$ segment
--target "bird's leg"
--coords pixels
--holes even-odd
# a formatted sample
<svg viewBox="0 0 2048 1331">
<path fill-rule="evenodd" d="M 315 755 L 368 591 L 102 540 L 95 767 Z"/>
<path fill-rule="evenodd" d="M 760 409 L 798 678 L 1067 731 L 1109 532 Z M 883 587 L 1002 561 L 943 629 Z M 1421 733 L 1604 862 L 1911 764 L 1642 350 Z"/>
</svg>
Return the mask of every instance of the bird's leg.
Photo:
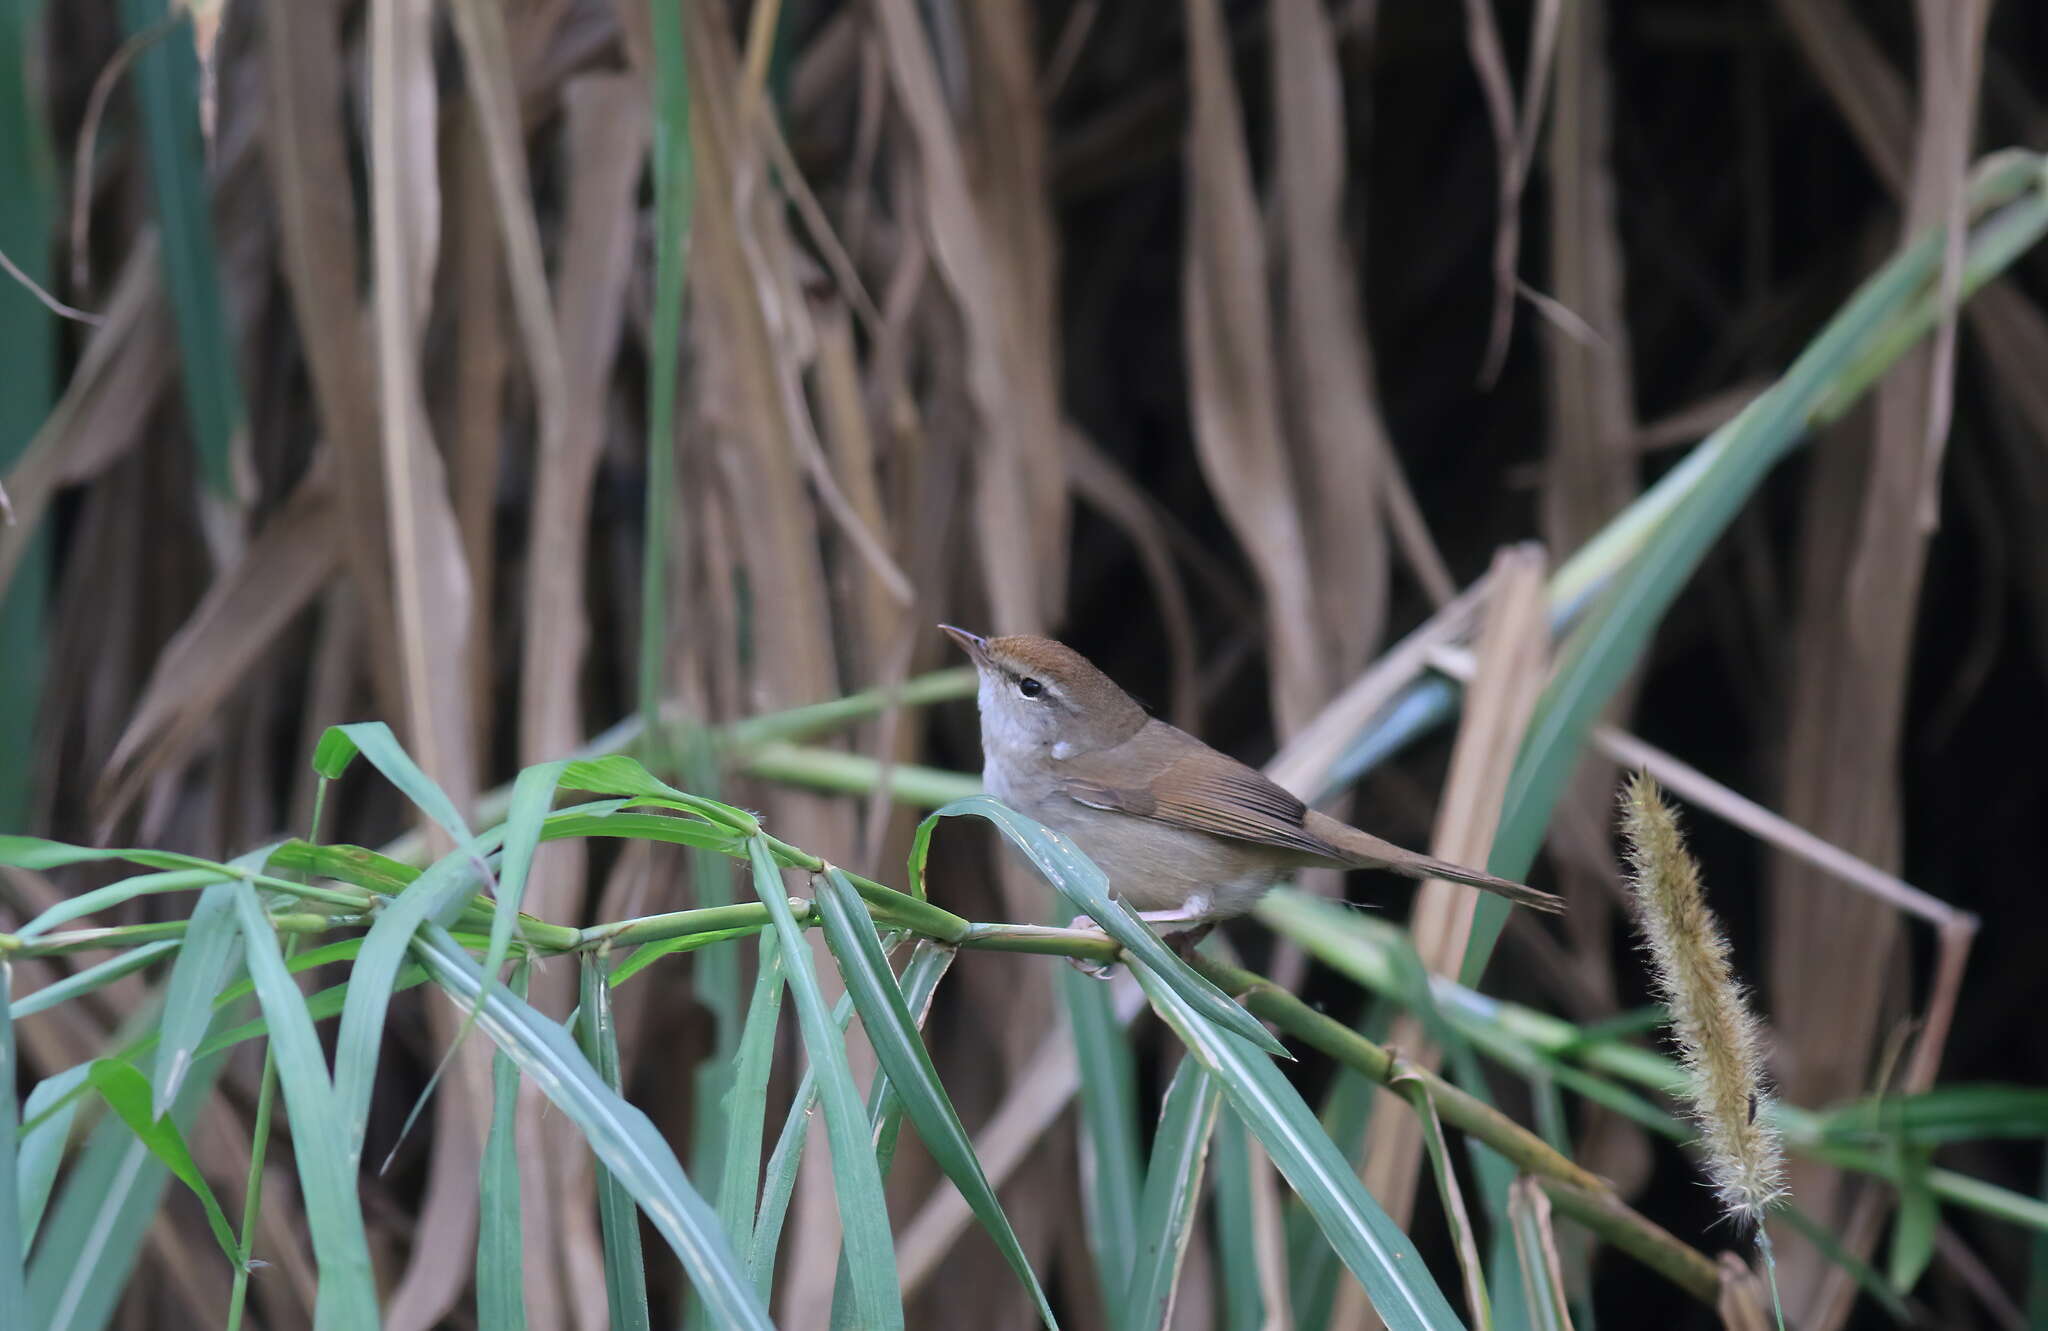
<svg viewBox="0 0 2048 1331">
<path fill-rule="evenodd" d="M 1198 898 L 1171 910 L 1138 912 L 1139 918 L 1154 926 L 1164 942 L 1185 961 L 1215 927 L 1215 920 L 1206 918 L 1209 903 Z M 1097 964 L 1077 957 L 1069 959 L 1071 964 L 1096 979 L 1113 978 L 1115 963 Z M 1078 915 L 1066 926 L 1071 929 L 1105 932 L 1089 915 Z M 1189 926 L 1180 930 L 1162 927 L 1176 924 Z"/>
</svg>

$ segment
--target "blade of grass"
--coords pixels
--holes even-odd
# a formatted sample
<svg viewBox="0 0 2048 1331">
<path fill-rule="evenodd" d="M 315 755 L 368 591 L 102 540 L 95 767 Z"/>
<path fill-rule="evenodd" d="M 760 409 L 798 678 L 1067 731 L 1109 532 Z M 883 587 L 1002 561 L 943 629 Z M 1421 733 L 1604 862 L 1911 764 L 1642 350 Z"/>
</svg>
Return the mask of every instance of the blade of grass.
<svg viewBox="0 0 2048 1331">
<path fill-rule="evenodd" d="M 106 886 L 63 899 L 39 914 L 15 933 L 17 937 L 25 939 L 37 937 L 69 921 L 117 906 L 140 896 L 173 891 L 200 889 L 223 880 L 215 871 L 200 869 L 180 869 L 137 875 Z"/>
<path fill-rule="evenodd" d="M 356 1180 L 359 1137 L 350 1133 L 342 1100 L 328 1074 L 324 1053 L 307 1006 L 280 953 L 278 941 L 252 885 L 244 881 L 234 885 L 235 904 L 243 929 L 249 973 L 270 1031 L 280 1085 L 289 1115 L 304 1205 L 320 1275 L 316 1305 L 316 1328 L 374 1328 L 379 1322 L 378 1301 Z"/>
<path fill-rule="evenodd" d="M 736 1247 L 751 1241 L 758 1200 L 766 1100 L 785 985 L 777 935 L 768 931 L 759 936 L 757 974 L 726 1097 L 725 1160 L 720 1184 L 718 1209 L 721 1222 Z"/>
<path fill-rule="evenodd" d="M 853 1300 L 861 1326 L 883 1331 L 903 1326 L 891 1229 L 865 1113 L 848 1064 L 846 1050 L 819 989 L 806 943 L 793 917 L 774 856 L 764 836 L 749 840 L 754 888 L 774 920 L 785 961 L 786 979 L 797 1007 L 804 1045 L 815 1071 L 824 1112 L 846 1252 L 853 1279 Z"/>
<path fill-rule="evenodd" d="M 1423 1139 L 1451 1232 L 1465 1288 L 1465 1297 L 1475 1328 L 1492 1328 L 1493 1318 L 1478 1238 L 1465 1203 L 1427 1083 L 1397 1060 L 1397 1070 L 1389 1084 L 1412 1103 L 1423 1129 Z"/>
<path fill-rule="evenodd" d="M 40 1080 L 21 1106 L 15 1180 L 18 1196 L 18 1249 L 24 1258 L 34 1245 L 78 1107 L 80 1091 L 86 1084 L 92 1066 L 87 1062 Z M 0 1116 L 10 1112 L 0 1107 Z"/>
<path fill-rule="evenodd" d="M 839 870 L 828 868 L 817 895 L 826 936 L 892 1093 L 915 1126 L 930 1155 L 962 1193 L 1020 1281 L 1030 1291 L 1042 1321 L 1050 1328 L 1057 1324 L 1034 1272 L 985 1174 L 968 1135 L 935 1071 L 904 995 L 890 971 L 861 896 Z"/>
<path fill-rule="evenodd" d="M 232 496 L 231 440 L 243 421 L 243 409 L 231 334 L 221 298 L 209 203 L 211 197 L 198 118 L 198 63 L 191 40 L 156 40 L 136 60 L 133 75 L 142 134 L 146 145 L 162 240 L 160 254 L 177 329 L 184 401 L 205 478 L 218 494 Z M 133 36 L 159 26 L 169 11 L 169 0 L 122 0 L 120 8 L 126 33 Z"/>
<path fill-rule="evenodd" d="M 1122 1313 L 1125 1274 L 1136 1268 L 1139 1245 L 1138 1207 L 1142 1194 L 1143 1171 L 1138 1126 L 1136 1076 L 1130 1044 L 1117 1018 L 1109 988 L 1069 966 L 1058 967 L 1060 994 L 1072 1032 L 1079 1075 L 1080 1133 L 1083 1173 L 1081 1185 L 1084 1220 L 1103 1305 L 1113 1319 Z"/>
<path fill-rule="evenodd" d="M 1194 1225 L 1208 1150 L 1222 1092 L 1216 1081 L 1192 1055 L 1183 1058 L 1166 1093 L 1146 1175 L 1140 1211 L 1141 1244 L 1138 1264 L 1130 1270 L 1120 1323 L 1124 1331 L 1164 1331 L 1171 1319 L 1181 1266 Z"/>
<path fill-rule="evenodd" d="M 361 1155 L 377 1068 L 393 986 L 416 932 L 424 923 L 444 923 L 459 912 L 477 886 L 471 859 L 460 849 L 442 858 L 382 909 L 362 943 L 351 970 L 351 981 L 336 1042 L 334 1088 L 351 1174 Z"/>
<path fill-rule="evenodd" d="M 580 1128 L 597 1157 L 627 1189 L 681 1260 L 692 1283 L 710 1301 L 721 1324 L 746 1331 L 773 1331 L 762 1300 L 754 1293 L 711 1208 L 693 1188 L 672 1151 L 647 1116 L 607 1087 L 561 1026 L 498 986 L 484 996 L 478 1025 L 518 1063 L 523 1073 Z M 459 1005 L 473 1004 L 485 988 L 481 968 L 443 928 L 428 924 L 414 943 L 414 955 Z"/>
<path fill-rule="evenodd" d="M 645 1276 L 636 1209 L 631 1195 L 602 1164 L 595 1170 L 603 1237 L 607 1299 L 613 1331 L 645 1331 L 650 1326 Z M 586 952 L 582 958 L 577 1042 L 605 1085 L 616 1094 L 620 1089 L 619 1051 L 609 992 L 601 959 Z"/>
<path fill-rule="evenodd" d="M 78 972 L 25 996 L 12 1006 L 15 1017 L 31 1015 L 94 991 L 153 963 L 168 953 L 179 951 L 181 944 L 177 939 L 167 939 L 123 951 L 106 961 Z"/>
<path fill-rule="evenodd" d="M 1572 1331 L 1572 1323 L 1548 1197 L 1536 1181 L 1525 1176 L 1517 1179 L 1510 1189 L 1508 1209 L 1531 1331 Z"/>
<path fill-rule="evenodd" d="M 132 1065 L 117 1059 L 101 1059 L 94 1061 L 88 1080 L 112 1110 L 154 1157 L 191 1190 L 199 1200 L 215 1238 L 231 1265 L 239 1264 L 237 1240 L 214 1193 L 198 1169 L 174 1120 L 155 1112 L 150 1081 Z"/>
<path fill-rule="evenodd" d="M 1242 1120 L 1232 1111 L 1219 1117 L 1213 1138 L 1214 1178 L 1212 1197 L 1217 1262 L 1220 1268 L 1221 1302 L 1219 1325 L 1222 1331 L 1258 1331 L 1267 1324 L 1264 1295 L 1260 1282 L 1249 1143 Z"/>
<path fill-rule="evenodd" d="M 1303 1208 L 1291 1208 L 1286 1218 L 1289 1279 L 1289 1302 L 1298 1331 L 1322 1331 L 1330 1322 L 1342 1268 L 1334 1249 L 1322 1238 L 1313 1218 Z M 1377 1086 L 1356 1070 L 1340 1064 L 1317 1119 L 1347 1162 L 1355 1169 L 1360 1161 L 1367 1129 L 1377 1097 Z M 1392 1006 L 1373 998 L 1353 1028 L 1376 1044 L 1383 1044 L 1394 1014 Z"/>
<path fill-rule="evenodd" d="M 688 81 L 682 6 L 650 0 L 655 56 L 653 154 L 657 251 L 649 396 L 644 529 L 641 564 L 642 586 L 638 664 L 638 702 L 646 739 L 657 744 L 662 734 L 660 708 L 666 690 L 669 524 L 674 488 L 675 408 L 692 184 Z"/>
<path fill-rule="evenodd" d="M 502 1048 L 494 1054 L 492 1064 L 493 1104 L 491 1126 L 481 1167 L 476 1286 L 478 1331 L 525 1331 L 527 1323 L 524 1293 L 521 1190 L 516 1127 L 516 1111 L 520 1078 L 518 1066 Z M 520 965 L 509 984 L 510 992 L 522 1001 L 526 998 L 529 969 Z"/>
<path fill-rule="evenodd" d="M 473 840 L 466 821 L 446 792 L 420 769 L 385 722 L 362 722 L 329 727 L 318 742 L 314 763 L 317 773 L 330 780 L 337 779 L 358 754 L 365 758 L 410 801 L 461 846 L 467 847 Z"/>
<path fill-rule="evenodd" d="M 958 800 L 927 817 L 919 832 L 926 842 L 936 819 L 958 816 L 976 816 L 993 823 L 1004 836 L 1025 853 L 1039 873 L 1076 907 L 1180 995 L 1185 1003 L 1207 1020 L 1242 1037 L 1264 1051 L 1285 1058 L 1292 1056 L 1257 1020 L 1190 969 L 1122 902 L 1110 896 L 1106 875 L 1072 843 L 985 795 Z"/>
<path fill-rule="evenodd" d="M 18 1148 L 20 1103 L 17 1097 L 17 1060 L 12 1008 L 13 967 L 0 959 L 0 1308 L 25 1308 L 27 1233 L 32 1229 L 22 1189 L 22 1156 L 27 1143 Z"/>
<path fill-rule="evenodd" d="M 763 1300 L 767 1298 L 773 1282 L 776 1256 L 804 1150 L 809 1120 L 817 1095 L 817 1070 L 808 1065 L 799 1081 L 774 1148 L 764 1169 L 761 1202 L 747 1256 L 748 1272 Z M 831 1013 L 835 1029 L 843 1031 L 854 1012 L 851 996 L 842 994 Z"/>
<path fill-rule="evenodd" d="M 1431 1331 L 1462 1326 L 1438 1288 L 1416 1259 L 1412 1243 L 1387 1219 L 1292 1087 L 1269 1060 L 1243 1045 L 1229 1032 L 1212 1025 L 1142 961 L 1132 961 L 1132 971 L 1153 1005 L 1193 1054 L 1221 1083 L 1225 1094 L 1319 1224 L 1325 1236 L 1364 1287 L 1389 1331 Z"/>
<path fill-rule="evenodd" d="M 524 895 L 527 878 L 556 787 L 568 764 L 564 760 L 534 765 L 521 771 L 515 782 L 511 804 L 505 822 L 494 913 L 483 971 L 488 978 L 498 976 L 506 959 Z"/>
<path fill-rule="evenodd" d="M 159 1023 L 159 1047 L 152 1074 L 153 1095 L 150 1116 L 160 1119 L 174 1100 L 213 1015 L 213 999 L 231 974 L 241 937 L 233 906 L 234 883 L 223 881 L 205 889 L 196 903 L 169 978 Z M 252 868 L 261 864 L 264 851 L 238 860 L 236 864 Z"/>
</svg>

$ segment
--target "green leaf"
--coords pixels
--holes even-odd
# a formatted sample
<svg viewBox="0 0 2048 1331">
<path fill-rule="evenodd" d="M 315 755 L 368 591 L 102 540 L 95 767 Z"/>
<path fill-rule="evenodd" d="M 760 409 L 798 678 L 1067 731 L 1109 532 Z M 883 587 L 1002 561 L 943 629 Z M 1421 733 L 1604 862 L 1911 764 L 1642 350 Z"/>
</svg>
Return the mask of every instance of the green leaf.
<svg viewBox="0 0 2048 1331">
<path fill-rule="evenodd" d="M 740 1331 L 773 1331 L 762 1299 L 755 1293 L 710 1207 L 691 1185 L 673 1151 L 646 1115 L 611 1090 L 559 1025 L 497 985 L 484 998 L 477 1024 L 520 1065 L 522 1072 L 581 1129 L 594 1154 L 629 1191 L 681 1261 L 694 1287 L 710 1302 L 722 1325 Z M 414 943 L 414 954 L 458 1004 L 472 1005 L 485 990 L 481 968 L 443 928 L 428 924 Z"/>
<path fill-rule="evenodd" d="M 1820 1141 L 1879 1146 L 1887 1142 L 1924 1146 L 2000 1138 L 2032 1138 L 2048 1136 L 2048 1089 L 2015 1085 L 1985 1084 L 1950 1084 L 1916 1094 L 1875 1096 L 1817 1113 L 1816 1124 Z"/>
<path fill-rule="evenodd" d="M 150 1115 L 159 1119 L 173 1102 L 213 1016 L 213 999 L 230 977 L 240 942 L 239 928 L 233 910 L 234 883 L 219 882 L 203 890 L 194 908 L 168 982 L 159 1023 L 159 1045 L 151 1079 L 154 1091 Z M 261 866 L 263 851 L 236 862 L 252 869 Z"/>
<path fill-rule="evenodd" d="M 198 1198 L 218 1243 L 231 1266 L 238 1264 L 236 1237 L 212 1190 L 194 1163 L 177 1124 L 167 1116 L 157 1116 L 153 1107 L 151 1082 L 134 1066 L 117 1059 L 100 1059 L 91 1064 L 90 1083 L 139 1141 Z"/>
<path fill-rule="evenodd" d="M 1104 1307 L 1113 1318 L 1121 1313 L 1128 1274 L 1138 1264 L 1140 1207 L 1143 1173 L 1137 1109 L 1136 1075 L 1130 1044 L 1117 1017 L 1110 986 L 1082 974 L 1072 966 L 1058 967 L 1058 985 L 1074 1039 L 1079 1083 L 1083 1218 Z"/>
<path fill-rule="evenodd" d="M 760 831 L 759 822 L 752 814 L 725 803 L 684 792 L 654 777 L 636 760 L 622 753 L 598 758 L 568 762 L 560 782 L 564 788 L 609 795 L 627 796 L 694 814 L 748 837 Z"/>
<path fill-rule="evenodd" d="M 446 831 L 459 847 L 467 849 L 472 839 L 466 820 L 445 792 L 416 765 L 385 722 L 365 722 L 329 727 L 316 747 L 315 766 L 319 774 L 330 779 L 338 777 L 358 752 L 425 815 Z"/>
<path fill-rule="evenodd" d="M 1142 961 L 1134 961 L 1131 970 L 1153 1005 L 1188 1048 L 1220 1082 L 1233 1107 L 1261 1143 L 1352 1273 L 1358 1278 L 1389 1331 L 1439 1331 L 1462 1326 L 1407 1240 L 1364 1189 L 1349 1165 L 1279 1069 L 1233 1033 L 1212 1025 Z"/>
<path fill-rule="evenodd" d="M 64 923 L 117 906 L 146 895 L 202 888 L 225 880 L 226 875 L 207 869 L 178 869 L 138 875 L 57 902 L 20 929 L 16 936 L 25 940 L 37 937 Z"/>
<path fill-rule="evenodd" d="M 824 1110 L 844 1242 L 852 1275 L 854 1304 L 862 1327 L 885 1331 L 904 1325 L 892 1236 L 865 1113 L 847 1061 L 846 1050 L 819 989 L 807 945 L 791 911 L 770 846 L 763 836 L 749 840 L 755 890 L 773 918 L 783 954 L 787 981 L 798 1011 L 804 1045 L 814 1070 Z"/>
<path fill-rule="evenodd" d="M 1210 1138 L 1221 1097 L 1220 1086 L 1193 1055 L 1183 1058 L 1165 1096 L 1145 1180 L 1140 1215 L 1141 1244 L 1136 1267 L 1131 1269 L 1120 1324 L 1124 1331 L 1165 1331 L 1171 1315 L 1182 1262 L 1194 1225 Z"/>
<path fill-rule="evenodd" d="M 1465 1204 L 1428 1083 L 1402 1060 L 1396 1058 L 1396 1072 L 1388 1084 L 1412 1103 L 1420 1121 L 1426 1150 L 1451 1233 L 1465 1287 L 1466 1302 L 1475 1327 L 1492 1328 L 1493 1319 L 1477 1234 Z"/>
<path fill-rule="evenodd" d="M 1212 1187 L 1216 1253 L 1221 1289 L 1219 1326 L 1222 1331 L 1259 1331 L 1267 1322 L 1260 1276 L 1250 1147 L 1245 1127 L 1233 1111 L 1219 1116 L 1212 1143 L 1214 1181 Z"/>
<path fill-rule="evenodd" d="M 525 1331 L 527 1323 L 523 1287 L 523 1248 L 521 1191 L 516 1116 L 520 1078 L 517 1064 L 500 1048 L 492 1058 L 493 1107 L 491 1125 L 481 1166 L 476 1285 L 478 1331 Z M 510 982 L 510 993 L 522 1000 L 526 998 L 529 970 L 520 965 Z"/>
<path fill-rule="evenodd" d="M 642 552 L 637 694 L 643 731 L 650 741 L 660 742 L 662 699 L 668 694 L 669 603 L 667 577 L 669 514 L 674 501 L 675 406 L 680 364 L 683 295 L 692 195 L 690 104 L 682 7 L 658 3 L 650 5 L 654 54 L 652 171 L 655 197 L 656 268 L 648 381 L 647 454 Z"/>
<path fill-rule="evenodd" d="M 235 904 L 243 926 L 248 969 L 270 1030 L 279 1084 L 285 1099 L 303 1199 L 319 1274 L 315 1328 L 354 1331 L 378 1326 L 378 1304 L 356 1180 L 357 1148 L 352 1142 L 342 1104 L 328 1072 L 321 1044 L 304 1000 L 280 954 L 277 940 L 252 884 L 235 884 Z"/>
<path fill-rule="evenodd" d="M 929 1057 L 904 996 L 888 966 L 861 896 L 838 869 L 828 869 L 816 896 L 828 942 L 893 1095 L 897 1097 L 933 1159 L 957 1187 L 1018 1278 L 1031 1293 L 1042 1321 L 1050 1328 L 1057 1325 L 1044 1294 Z"/>
<path fill-rule="evenodd" d="M 152 964 L 167 954 L 179 951 L 180 940 L 164 939 L 122 951 L 106 961 L 72 974 L 23 997 L 12 1006 L 15 1017 L 25 1016 L 51 1008 L 91 992 Z"/>
<path fill-rule="evenodd" d="M 424 923 L 446 924 L 465 906 L 478 883 L 473 860 L 459 849 L 442 858 L 380 910 L 355 959 L 336 1043 L 334 1093 L 342 1115 L 342 1132 L 352 1172 L 360 1159 L 389 1005 L 397 976 L 415 934 Z"/>
<path fill-rule="evenodd" d="M 552 840 L 574 837 L 612 837 L 651 840 L 700 848 L 736 856 L 744 854 L 744 839 L 737 833 L 721 826 L 662 815 L 620 812 L 606 815 L 584 814 L 557 815 L 549 820 L 541 839 Z"/>
<path fill-rule="evenodd" d="M 600 1163 L 595 1171 L 605 1258 L 606 1287 L 611 1327 L 616 1331 L 643 1331 L 650 1326 L 645 1276 L 636 1209 L 629 1191 Z M 619 1054 L 608 986 L 600 959 L 586 952 L 580 959 L 580 995 L 578 1019 L 578 1044 L 608 1089 L 616 1093 L 620 1090 Z"/>
<path fill-rule="evenodd" d="M 757 973 L 726 1096 L 725 1156 L 719 1189 L 718 1212 L 722 1225 L 736 1247 L 751 1241 L 758 1199 L 766 1101 L 785 984 L 777 936 L 767 931 L 760 936 Z"/>
<path fill-rule="evenodd" d="M 12 964 L 0 958 L 0 1309 L 18 1309 L 26 1307 L 26 1233 L 32 1228 L 24 1206 L 21 1152 L 27 1148 L 14 1146 L 19 1134 L 16 1045 L 11 1000 Z"/>
<path fill-rule="evenodd" d="M 762 933 L 767 926 L 750 926 L 741 928 L 723 929 L 646 943 L 638 947 L 612 971 L 610 979 L 615 989 L 656 961 L 667 956 L 704 949 L 716 944 L 751 937 Z"/>
<path fill-rule="evenodd" d="M 43 1079 L 31 1090 L 21 1110 L 22 1124 L 15 1176 L 18 1193 L 19 1251 L 25 1255 L 33 1248 L 79 1104 L 79 1092 L 87 1085 L 92 1065 L 85 1062 Z"/>
<path fill-rule="evenodd" d="M 235 342 L 223 305 L 213 240 L 210 185 L 199 122 L 199 69 L 186 11 L 177 12 L 177 28 L 150 43 L 135 62 L 133 75 L 142 136 L 146 144 L 161 239 L 160 255 L 176 328 L 184 403 L 206 480 L 219 495 L 232 495 L 231 440 L 243 422 L 242 395 L 236 371 Z M 131 36 L 151 31 L 173 14 L 168 0 L 121 0 L 125 32 Z"/>
<path fill-rule="evenodd" d="M 1248 1013 L 1187 966 L 1127 906 L 1110 895 L 1106 875 L 1070 840 L 984 795 L 960 800 L 935 811 L 925 822 L 926 828 L 936 819 L 957 816 L 977 816 L 994 824 L 1008 840 L 1025 852 L 1038 872 L 1078 909 L 1089 916 L 1135 960 L 1139 960 L 1177 992 L 1188 1006 L 1209 1020 L 1276 1056 L 1289 1057 L 1283 1045 Z"/>
<path fill-rule="evenodd" d="M 1894 1221 L 1888 1274 L 1891 1286 L 1902 1295 L 1911 1293 L 1933 1258 L 1940 1209 L 1926 1181 L 1928 1159 L 1925 1152 L 1911 1149 L 1899 1151 L 1900 1178 L 1898 1188 L 1898 1209 Z"/>
<path fill-rule="evenodd" d="M 528 875 L 558 781 L 568 763 L 559 761 L 527 767 L 517 776 L 503 830 L 503 848 L 499 866 L 495 908 L 484 967 L 485 976 L 496 978 L 503 967 L 518 920 Z"/>
<path fill-rule="evenodd" d="M 765 1301 L 772 1285 L 776 1256 L 807 1137 L 807 1129 L 817 1094 L 817 1071 L 808 1065 L 802 1074 L 774 1148 L 764 1170 L 761 1202 L 748 1252 L 747 1271 Z M 842 994 L 831 1014 L 835 1029 L 843 1031 L 852 1018 L 853 1006 L 850 995 Z"/>
</svg>

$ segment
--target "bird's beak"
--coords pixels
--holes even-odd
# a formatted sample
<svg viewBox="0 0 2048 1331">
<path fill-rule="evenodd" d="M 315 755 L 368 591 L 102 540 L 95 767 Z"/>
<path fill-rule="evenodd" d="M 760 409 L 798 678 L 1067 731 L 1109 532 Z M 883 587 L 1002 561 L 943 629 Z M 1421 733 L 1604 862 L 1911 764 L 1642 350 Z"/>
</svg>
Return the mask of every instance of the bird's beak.
<svg viewBox="0 0 2048 1331">
<path fill-rule="evenodd" d="M 969 655 L 972 660 L 978 665 L 985 660 L 986 638 L 951 625 L 941 624 L 937 626 Z"/>
</svg>

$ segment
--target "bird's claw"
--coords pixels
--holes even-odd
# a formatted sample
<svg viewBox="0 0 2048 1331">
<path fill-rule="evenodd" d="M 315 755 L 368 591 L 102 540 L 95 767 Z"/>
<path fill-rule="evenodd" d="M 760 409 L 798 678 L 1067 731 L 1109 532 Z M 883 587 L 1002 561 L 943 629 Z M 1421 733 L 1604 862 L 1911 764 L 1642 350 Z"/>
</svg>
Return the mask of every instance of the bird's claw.
<svg viewBox="0 0 2048 1331">
<path fill-rule="evenodd" d="M 1117 970 L 1116 961 L 1099 962 L 1081 957 L 1068 957 L 1069 964 L 1091 978 L 1107 982 L 1114 978 Z M 1078 915 L 1066 926 L 1072 930 L 1093 931 L 1107 938 L 1107 934 L 1089 915 Z"/>
</svg>

